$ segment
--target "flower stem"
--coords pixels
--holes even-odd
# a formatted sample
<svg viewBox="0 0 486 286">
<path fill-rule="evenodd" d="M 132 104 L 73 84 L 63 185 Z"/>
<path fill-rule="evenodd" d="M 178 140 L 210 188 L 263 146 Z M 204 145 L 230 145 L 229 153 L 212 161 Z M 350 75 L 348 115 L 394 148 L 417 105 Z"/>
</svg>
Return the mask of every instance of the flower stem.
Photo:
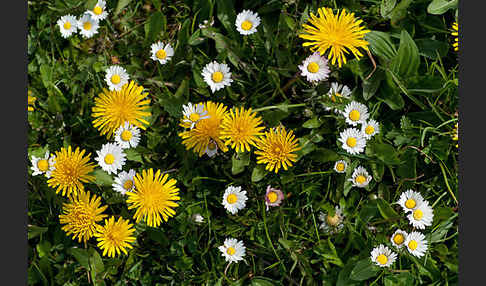
<svg viewBox="0 0 486 286">
<path fill-rule="evenodd" d="M 256 112 L 261 111 L 273 109 L 287 108 L 302 107 L 306 105 L 305 103 L 301 103 L 299 104 L 293 104 L 287 105 L 283 104 L 279 105 L 265 106 L 260 108 L 254 109 L 252 110 Z"/>
</svg>

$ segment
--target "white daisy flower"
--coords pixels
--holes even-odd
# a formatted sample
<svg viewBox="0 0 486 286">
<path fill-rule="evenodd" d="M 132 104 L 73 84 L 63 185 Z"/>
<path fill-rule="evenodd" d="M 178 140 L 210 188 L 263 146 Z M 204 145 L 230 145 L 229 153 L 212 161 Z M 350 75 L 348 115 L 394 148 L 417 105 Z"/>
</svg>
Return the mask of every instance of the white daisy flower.
<svg viewBox="0 0 486 286">
<path fill-rule="evenodd" d="M 155 61 L 157 61 L 161 64 L 165 64 L 166 63 L 172 58 L 174 54 L 174 50 L 171 46 L 170 44 L 165 44 L 160 41 L 157 42 L 152 44 L 151 47 L 151 59 Z"/>
<path fill-rule="evenodd" d="M 334 170 L 338 173 L 345 173 L 348 165 L 346 161 L 342 160 L 339 160 L 335 162 L 334 166 Z"/>
<path fill-rule="evenodd" d="M 354 128 L 348 128 L 346 129 L 340 133 L 340 138 L 338 139 L 342 144 L 342 148 L 345 149 L 348 153 L 353 154 L 358 154 L 363 152 L 366 145 L 366 140 L 358 129 Z"/>
<path fill-rule="evenodd" d="M 405 242 L 408 236 L 408 233 L 399 229 L 397 229 L 390 238 L 390 240 L 395 247 L 400 248 L 405 245 Z"/>
<path fill-rule="evenodd" d="M 249 35 L 254 33 L 257 32 L 257 28 L 259 25 L 261 21 L 257 13 L 249 10 L 243 10 L 242 12 L 237 15 L 235 24 L 239 33 L 243 35 Z"/>
<path fill-rule="evenodd" d="M 63 16 L 57 21 L 57 25 L 59 26 L 61 34 L 63 38 L 67 38 L 72 35 L 72 34 L 77 32 L 78 27 L 77 25 L 77 21 L 75 17 L 69 14 L 64 16 Z"/>
<path fill-rule="evenodd" d="M 428 248 L 428 243 L 423 234 L 419 232 L 414 231 L 410 233 L 409 233 L 405 242 L 408 251 L 413 255 L 417 257 L 421 257 L 424 256 Z"/>
<path fill-rule="evenodd" d="M 397 254 L 392 251 L 386 246 L 382 244 L 378 245 L 380 246 L 374 248 L 371 252 L 371 260 L 377 265 L 381 267 L 388 267 L 394 263 L 397 257 Z"/>
<path fill-rule="evenodd" d="M 340 230 L 344 227 L 343 221 L 345 217 L 342 211 L 339 206 L 335 206 L 335 212 L 334 216 L 329 216 L 328 214 L 320 213 L 318 218 L 322 221 L 322 224 L 318 227 L 321 229 L 325 232 L 328 233 L 334 233 Z"/>
<path fill-rule="evenodd" d="M 98 33 L 99 23 L 98 21 L 94 20 L 90 14 L 89 13 L 85 13 L 77 22 L 77 26 L 81 35 L 86 38 L 89 38 Z"/>
<path fill-rule="evenodd" d="M 184 125 L 190 128 L 191 130 L 195 125 L 196 123 L 203 119 L 206 119 L 210 117 L 204 107 L 204 103 L 200 103 L 193 105 L 190 101 L 187 105 L 183 105 L 183 114 L 184 120 L 183 118 Z"/>
<path fill-rule="evenodd" d="M 195 214 L 192 216 L 192 220 L 193 219 L 195 223 L 202 223 L 204 222 L 204 218 L 201 214 L 197 213 L 198 214 Z"/>
<path fill-rule="evenodd" d="M 217 154 L 218 148 L 217 144 L 211 138 L 210 140 L 207 147 L 205 151 L 205 155 L 206 154 L 210 157 L 212 157 Z"/>
<path fill-rule="evenodd" d="M 358 166 L 353 172 L 352 177 L 347 180 L 352 182 L 353 187 L 358 187 L 363 188 L 367 186 L 372 179 L 372 176 L 368 174 L 367 170 L 363 167 L 362 166 Z"/>
<path fill-rule="evenodd" d="M 432 208 L 427 201 L 424 201 L 424 202 L 414 209 L 407 217 L 408 218 L 411 225 L 416 228 L 421 229 L 425 229 L 426 226 L 431 226 L 433 221 L 433 210 Z"/>
<path fill-rule="evenodd" d="M 124 195 L 127 192 L 133 191 L 135 188 L 134 182 L 134 178 L 136 174 L 135 170 L 131 169 L 130 169 L 128 173 L 125 171 L 120 172 L 117 177 L 116 177 L 112 186 L 114 190 Z"/>
<path fill-rule="evenodd" d="M 106 70 L 105 80 L 108 86 L 110 91 L 120 91 L 123 86 L 124 85 L 128 83 L 129 77 L 129 76 L 126 70 L 122 67 L 117 65 L 109 66 Z"/>
<path fill-rule="evenodd" d="M 50 155 L 49 151 L 46 151 L 46 152 L 43 159 L 42 157 L 31 156 L 31 161 L 32 165 L 31 168 L 33 171 L 32 176 L 43 174 L 48 178 L 50 178 L 51 172 L 56 168 L 54 167 L 55 161 L 55 156 L 48 156 Z"/>
<path fill-rule="evenodd" d="M 107 143 L 102 146 L 101 150 L 95 152 L 99 155 L 95 159 L 98 163 L 101 168 L 109 174 L 116 174 L 117 170 L 121 170 L 124 165 L 126 160 L 126 156 L 122 148 L 118 144 L 112 143 Z"/>
<path fill-rule="evenodd" d="M 412 211 L 419 206 L 424 202 L 424 199 L 420 193 L 414 191 L 409 189 L 401 194 L 399 199 L 397 203 L 402 207 L 405 212 L 410 212 Z"/>
<path fill-rule="evenodd" d="M 361 131 L 363 135 L 366 139 L 369 139 L 375 135 L 379 133 L 380 130 L 378 122 L 372 119 L 371 119 L 366 122 L 363 122 L 362 126 Z"/>
<path fill-rule="evenodd" d="M 270 206 L 271 207 L 276 207 L 280 205 L 284 199 L 285 197 L 283 193 L 280 189 L 273 188 L 269 185 L 268 185 L 266 190 L 265 199 L 266 210 L 268 211 Z"/>
<path fill-rule="evenodd" d="M 106 2 L 103 0 L 98 0 L 98 1 L 91 11 L 90 9 L 87 11 L 91 16 L 94 20 L 99 21 L 104 20 L 108 15 L 108 13 L 106 9 Z"/>
<path fill-rule="evenodd" d="M 309 82 L 317 82 L 328 78 L 330 71 L 328 67 L 328 62 L 325 57 L 321 56 L 319 52 L 315 52 L 305 59 L 302 64 L 298 66 L 301 71 L 301 74 L 306 77 Z"/>
<path fill-rule="evenodd" d="M 116 143 L 122 147 L 122 149 L 131 148 L 137 147 L 139 143 L 140 139 L 140 131 L 136 126 L 131 124 L 127 121 L 122 125 L 115 131 L 115 139 Z"/>
<path fill-rule="evenodd" d="M 341 97 L 343 97 L 349 99 L 351 96 L 351 90 L 345 85 L 341 85 L 335 82 L 334 81 L 331 85 L 330 89 L 327 94 L 331 100 L 332 102 L 336 102 L 336 98 Z M 333 108 L 325 107 L 325 111 L 329 111 Z M 334 108 L 334 112 L 338 112 L 339 110 Z"/>
<path fill-rule="evenodd" d="M 237 239 L 231 238 L 226 238 L 223 245 L 218 247 L 227 262 L 237 262 L 244 259 L 244 258 L 246 249 L 242 241 L 238 241 Z"/>
<path fill-rule="evenodd" d="M 237 212 L 245 207 L 247 198 L 246 193 L 246 191 L 241 191 L 241 187 L 228 186 L 226 189 L 224 194 L 222 203 L 226 209 L 227 210 L 232 214 L 236 214 Z"/>
<path fill-rule="evenodd" d="M 364 123 L 368 119 L 369 115 L 367 107 L 365 105 L 355 101 L 351 101 L 345 108 L 343 112 L 344 117 L 345 115 L 346 121 L 347 123 L 353 126 L 355 126 L 359 123 Z"/>
<path fill-rule="evenodd" d="M 209 63 L 203 68 L 202 75 L 205 81 L 210 87 L 212 92 L 218 91 L 226 86 L 230 86 L 233 81 L 231 78 L 231 73 L 228 64 L 220 64 L 214 61 Z"/>
</svg>

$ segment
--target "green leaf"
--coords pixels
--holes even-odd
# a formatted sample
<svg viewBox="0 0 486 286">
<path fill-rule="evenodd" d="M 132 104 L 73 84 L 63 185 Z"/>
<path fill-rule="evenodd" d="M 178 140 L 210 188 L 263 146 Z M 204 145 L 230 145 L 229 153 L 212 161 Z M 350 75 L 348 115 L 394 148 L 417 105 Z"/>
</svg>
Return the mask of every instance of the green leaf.
<svg viewBox="0 0 486 286">
<path fill-rule="evenodd" d="M 310 154 L 312 160 L 315 160 L 322 163 L 333 161 L 335 161 L 339 159 L 339 155 L 334 151 L 329 149 L 323 148 L 318 148 Z"/>
<path fill-rule="evenodd" d="M 438 59 L 438 57 L 442 57 L 446 56 L 449 49 L 449 44 L 445 42 L 440 41 L 426 38 L 427 39 L 416 39 L 415 42 L 416 43 L 419 50 L 419 54 L 423 56 L 434 60 Z"/>
<path fill-rule="evenodd" d="M 393 110 L 399 110 L 403 108 L 405 104 L 404 100 L 400 93 L 400 90 L 395 83 L 391 74 L 389 71 L 386 71 L 386 79 L 383 83 L 377 95 L 378 98 L 384 102 Z"/>
<path fill-rule="evenodd" d="M 271 286 L 278 285 L 277 282 L 274 281 L 268 278 L 264 277 L 255 277 L 251 280 L 250 285 L 253 286 Z"/>
<path fill-rule="evenodd" d="M 129 149 L 125 149 L 124 152 L 126 155 L 126 159 L 132 161 L 143 163 L 143 160 L 141 154 L 135 149 L 131 148 Z"/>
<path fill-rule="evenodd" d="M 232 175 L 236 175 L 244 171 L 245 167 L 249 165 L 250 161 L 250 156 L 248 152 L 244 152 L 242 153 L 235 153 L 232 158 Z"/>
<path fill-rule="evenodd" d="M 367 80 L 363 78 L 363 98 L 367 101 L 376 93 L 379 88 L 382 81 L 385 77 L 384 71 L 380 70 L 376 70 L 372 76 Z"/>
<path fill-rule="evenodd" d="M 91 252 L 90 261 L 90 266 L 95 275 L 94 275 L 96 278 L 96 275 L 104 271 L 105 268 L 101 257 L 97 250 L 93 249 L 95 248 L 90 248 L 89 252 Z"/>
<path fill-rule="evenodd" d="M 150 43 L 154 41 L 156 38 L 158 34 L 165 32 L 166 31 L 163 31 L 164 24 L 166 21 L 165 17 L 159 10 L 151 15 L 148 21 L 149 28 L 147 33 L 146 42 Z"/>
<path fill-rule="evenodd" d="M 351 272 L 350 277 L 352 280 L 359 281 L 363 281 L 375 276 L 376 276 L 380 269 L 379 270 L 377 266 L 373 265 L 371 259 L 367 257 L 363 259 L 359 261 L 358 261 Z"/>
<path fill-rule="evenodd" d="M 388 219 L 393 219 L 398 218 L 400 217 L 398 213 L 394 210 L 388 202 L 380 198 L 377 198 L 376 200 L 378 209 L 383 218 Z"/>
<path fill-rule="evenodd" d="M 382 0 L 380 7 L 380 13 L 383 18 L 388 19 L 386 18 L 390 19 L 391 17 L 389 15 L 395 6 L 397 1 L 398 0 Z"/>
<path fill-rule="evenodd" d="M 114 14 L 114 16 L 117 16 L 129 3 L 133 0 L 119 0 L 116 7 Z"/>
<path fill-rule="evenodd" d="M 98 185 L 105 186 L 111 186 L 113 183 L 113 178 L 106 172 L 101 169 L 96 169 L 94 172 L 95 179 L 95 183 Z"/>
<path fill-rule="evenodd" d="M 398 54 L 394 45 L 391 41 L 390 34 L 378 31 L 371 31 L 365 35 L 365 40 L 369 42 L 370 51 L 381 59 L 385 61 L 390 61 Z"/>
<path fill-rule="evenodd" d="M 52 246 L 50 242 L 46 240 L 43 241 L 37 244 L 36 249 L 38 253 L 39 258 L 41 258 L 47 255 L 50 251 Z"/>
<path fill-rule="evenodd" d="M 234 22 L 235 24 L 236 17 L 235 10 L 233 5 L 233 1 L 229 0 L 218 0 L 216 5 L 217 9 L 217 17 L 218 19 L 222 24 L 228 33 L 232 38 L 236 38 L 235 29 Z"/>
<path fill-rule="evenodd" d="M 302 124 L 302 127 L 311 129 L 316 128 L 317 128 L 323 123 L 321 122 L 320 122 L 318 117 L 313 117 L 313 118 L 308 120 Z"/>
<path fill-rule="evenodd" d="M 48 231 L 48 227 L 41 227 L 33 225 L 28 225 L 28 239 L 30 239 L 38 236 Z"/>
<path fill-rule="evenodd" d="M 434 229 L 431 234 L 430 239 L 430 243 L 435 243 L 445 238 L 449 230 L 453 227 L 455 218 L 459 215 L 455 212 L 451 217 L 446 220 L 442 222 L 436 227 Z"/>
<path fill-rule="evenodd" d="M 395 149 L 392 145 L 385 143 L 381 143 L 374 141 L 369 141 L 369 143 L 367 147 L 366 148 L 366 155 L 370 156 L 375 156 L 384 163 L 388 165 L 395 165 L 400 164 L 401 161 L 399 160 L 397 151 Z"/>
<path fill-rule="evenodd" d="M 409 34 L 406 30 L 402 30 L 400 38 L 400 44 L 397 55 L 392 61 L 392 69 L 395 73 L 399 75 L 401 79 L 406 79 L 417 74 L 420 63 L 420 59 L 418 50 L 417 46 Z"/>
<path fill-rule="evenodd" d="M 445 0 L 434 0 L 428 5 L 427 10 L 427 12 L 434 15 L 439 15 L 443 14 L 450 9 L 454 9 L 457 8 L 458 2 L 458 0 L 449 0 L 451 1 Z"/>
<path fill-rule="evenodd" d="M 399 4 L 391 11 L 390 16 L 392 24 L 396 24 L 399 21 L 405 18 L 407 14 L 407 10 L 410 5 L 413 1 L 414 0 L 401 0 Z"/>
<path fill-rule="evenodd" d="M 257 182 L 264 178 L 267 174 L 268 173 L 265 169 L 265 166 L 260 164 L 256 166 L 253 169 L 251 176 L 251 181 L 253 182 Z"/>
<path fill-rule="evenodd" d="M 79 264 L 87 269 L 89 269 L 89 255 L 87 250 L 85 249 L 81 249 L 76 247 L 72 247 L 67 250 L 68 253 L 74 256 L 74 257 Z"/>
<path fill-rule="evenodd" d="M 386 276 L 384 278 L 384 285 L 387 286 L 395 286 L 410 285 L 414 285 L 414 279 L 413 275 L 408 272 L 404 272 L 404 273 L 395 274 Z"/>
</svg>

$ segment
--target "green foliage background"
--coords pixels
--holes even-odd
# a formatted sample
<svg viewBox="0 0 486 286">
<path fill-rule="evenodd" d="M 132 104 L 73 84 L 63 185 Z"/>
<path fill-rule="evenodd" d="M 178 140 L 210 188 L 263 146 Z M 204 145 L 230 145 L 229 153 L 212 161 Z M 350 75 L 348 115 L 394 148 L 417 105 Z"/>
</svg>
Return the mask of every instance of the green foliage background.
<svg viewBox="0 0 486 286">
<path fill-rule="evenodd" d="M 79 34 L 63 40 L 55 22 L 67 13 L 79 16 L 96 1 L 58 0 L 28 1 L 28 87 L 37 98 L 35 112 L 29 112 L 29 158 L 48 149 L 52 152 L 70 144 L 86 149 L 93 154 L 106 142 L 91 125 L 91 111 L 94 97 L 105 87 L 104 69 L 118 61 L 136 81 L 148 90 L 152 101 L 150 127 L 143 134 L 141 144 L 129 153 L 126 168 L 169 170 L 182 192 L 176 217 L 156 229 L 137 224 L 137 240 L 129 255 L 113 259 L 102 258 L 93 238 L 86 248 L 65 236 L 58 219 L 64 199 L 47 186 L 45 177 L 28 175 L 28 216 L 28 279 L 30 285 L 406 285 L 456 285 L 458 272 L 457 175 L 457 150 L 451 136 L 457 117 L 457 54 L 452 48 L 451 26 L 457 15 L 457 0 L 384 0 L 308 1 L 291 0 L 251 1 L 212 0 L 160 1 L 108 0 L 109 17 L 100 24 L 99 33 L 90 39 L 81 38 Z M 236 154 L 231 151 L 210 159 L 185 151 L 178 135 L 182 103 L 206 101 L 222 102 L 229 106 L 265 107 L 261 113 L 268 128 L 282 123 L 294 131 L 303 147 L 295 167 L 276 175 L 256 166 L 254 154 Z M 373 67 L 371 59 L 352 60 L 340 69 L 334 66 L 329 80 L 314 87 L 299 75 L 297 66 L 310 54 L 297 36 L 301 25 L 319 7 L 346 8 L 360 17 L 372 32 L 367 35 L 372 55 L 378 66 L 371 78 L 366 79 Z M 406 218 L 396 203 L 401 192 L 409 188 L 419 191 L 434 207 L 434 223 L 424 231 L 430 244 L 428 254 L 419 260 L 402 251 L 392 269 L 378 269 L 369 259 L 371 249 L 381 243 L 389 244 L 389 237 L 397 228 L 410 229 Z M 381 133 L 368 142 L 365 154 L 351 156 L 338 147 L 337 136 L 345 127 L 344 119 L 324 110 L 325 96 L 332 81 L 348 85 L 353 91 L 353 98 L 367 105 L 373 118 L 381 123 Z M 98 169 L 96 183 L 86 186 L 109 205 L 108 214 L 131 218 L 123 197 L 111 189 L 112 178 Z M 200 75 L 202 68 L 212 60 L 229 63 L 234 81 L 232 86 L 212 94 Z M 359 163 L 372 172 L 373 180 L 368 189 L 358 189 L 345 182 L 352 170 L 345 176 L 332 171 L 334 160 L 347 157 L 354 167 Z M 220 203 L 225 187 L 231 183 L 242 186 L 249 194 L 247 207 L 234 216 L 228 214 Z M 224 278 L 225 262 L 218 249 L 227 236 L 243 240 L 247 248 L 245 261 L 231 266 Z M 332 212 L 336 204 L 344 208 L 345 228 L 337 234 L 329 236 L 319 230 L 318 212 Z M 239 35 L 234 26 L 236 14 L 244 9 L 257 11 L 262 20 L 257 33 L 246 37 Z M 157 40 L 170 41 L 175 49 L 175 56 L 164 67 L 150 59 L 150 45 Z M 263 196 L 268 184 L 281 188 L 288 197 L 281 206 L 266 212 Z M 196 225 L 191 218 L 197 212 L 205 217 L 204 224 Z M 200 29 L 198 25 L 209 19 L 214 19 L 213 27 Z"/>
</svg>

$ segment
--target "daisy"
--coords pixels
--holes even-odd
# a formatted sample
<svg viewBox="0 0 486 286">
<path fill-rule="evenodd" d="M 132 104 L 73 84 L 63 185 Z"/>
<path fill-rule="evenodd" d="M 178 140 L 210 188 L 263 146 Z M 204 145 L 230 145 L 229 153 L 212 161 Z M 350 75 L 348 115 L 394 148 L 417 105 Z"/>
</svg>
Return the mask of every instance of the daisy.
<svg viewBox="0 0 486 286">
<path fill-rule="evenodd" d="M 200 120 L 209 118 L 210 116 L 208 114 L 207 110 L 205 110 L 204 105 L 203 103 L 199 103 L 194 105 L 190 102 L 186 105 L 183 105 L 183 118 L 181 123 L 180 126 L 191 129 L 195 128 L 194 127 Z"/>
<path fill-rule="evenodd" d="M 433 221 L 433 210 L 432 208 L 427 201 L 425 201 L 422 203 L 411 212 L 407 217 L 408 218 L 411 225 L 416 228 L 421 229 L 425 229 L 426 226 L 431 226 Z"/>
<path fill-rule="evenodd" d="M 372 176 L 368 174 L 368 173 L 365 168 L 361 167 L 363 166 L 358 166 L 353 172 L 352 177 L 347 180 L 352 182 L 354 187 L 358 187 L 363 188 L 367 186 L 372 179 Z"/>
<path fill-rule="evenodd" d="M 410 233 L 409 233 L 405 242 L 406 247 L 407 245 L 407 250 L 413 255 L 417 257 L 419 257 L 424 256 L 426 251 L 428 247 L 428 243 L 423 234 L 419 232 L 414 231 Z"/>
<path fill-rule="evenodd" d="M 391 243 L 395 246 L 395 247 L 400 248 L 406 244 L 404 243 L 407 239 L 408 235 L 408 233 L 399 229 L 397 229 L 390 238 Z"/>
<path fill-rule="evenodd" d="M 323 222 L 322 223 L 319 227 L 321 229 L 325 232 L 331 234 L 336 232 L 340 230 L 344 227 L 343 221 L 345 217 L 340 207 L 339 206 L 335 206 L 335 212 L 334 216 L 330 216 L 330 215 L 322 213 L 322 211 L 319 215 L 319 219 Z"/>
<path fill-rule="evenodd" d="M 346 85 L 342 85 L 335 82 L 333 82 L 327 94 L 327 95 L 331 100 L 332 102 L 336 102 L 339 97 L 349 99 L 351 98 L 351 90 Z M 325 107 L 325 111 L 329 111 L 333 108 Z M 333 112 L 339 112 L 339 109 L 335 108 Z"/>
<path fill-rule="evenodd" d="M 103 0 L 98 0 L 98 1 L 92 10 L 89 10 L 87 11 L 95 21 L 99 21 L 103 20 L 108 16 L 108 12 L 106 10 L 106 2 Z"/>
<path fill-rule="evenodd" d="M 338 160 L 340 161 L 336 161 L 334 165 L 334 170 L 339 173 L 346 173 L 347 166 L 348 166 L 346 161 L 342 160 Z"/>
<path fill-rule="evenodd" d="M 351 101 L 345 108 L 343 112 L 344 117 L 345 115 L 346 121 L 347 123 L 353 126 L 355 126 L 359 123 L 364 123 L 368 119 L 369 115 L 367 107 L 365 105 L 355 101 Z"/>
<path fill-rule="evenodd" d="M 78 27 L 77 25 L 77 21 L 75 17 L 69 14 L 64 16 L 63 16 L 57 21 L 57 25 L 59 26 L 61 34 L 63 38 L 67 38 L 72 35 L 72 34 L 77 32 Z"/>
<path fill-rule="evenodd" d="M 269 184 L 266 189 L 265 200 L 266 208 L 267 212 L 269 210 L 269 206 L 271 207 L 275 207 L 280 205 L 284 198 L 284 196 L 283 192 L 279 189 L 272 188 Z"/>
<path fill-rule="evenodd" d="M 89 38 L 98 33 L 99 23 L 98 21 L 94 20 L 90 14 L 89 13 L 85 13 L 77 22 L 77 26 L 81 35 L 86 38 Z"/>
<path fill-rule="evenodd" d="M 123 252 L 126 256 L 127 252 L 127 248 L 129 249 L 133 248 L 132 243 L 135 242 L 136 238 L 133 234 L 135 232 L 135 228 L 133 226 L 129 221 L 124 219 L 120 216 L 115 222 L 115 218 L 112 215 L 109 219 L 105 219 L 104 226 L 97 226 L 97 231 L 94 235 L 97 239 L 98 242 L 97 245 L 103 251 L 102 256 L 114 257 L 121 254 Z"/>
<path fill-rule="evenodd" d="M 116 65 L 107 68 L 106 71 L 105 80 L 108 86 L 110 91 L 120 91 L 125 84 L 128 83 L 129 77 L 128 73 L 127 72 L 123 67 Z"/>
<path fill-rule="evenodd" d="M 409 189 L 401 194 L 399 199 L 397 203 L 402 207 L 405 212 L 410 212 L 414 210 L 424 202 L 424 198 L 422 197 L 420 193 L 414 191 Z"/>
<path fill-rule="evenodd" d="M 346 54 L 352 53 L 358 59 L 364 55 L 359 51 L 359 47 L 367 51 L 369 43 L 364 39 L 364 35 L 370 31 L 359 25 L 364 21 L 356 19 L 353 13 L 348 13 L 343 9 L 334 14 L 331 8 L 318 8 L 318 18 L 311 12 L 308 20 L 311 25 L 305 24 L 302 25 L 305 33 L 299 35 L 299 37 L 309 41 L 303 43 L 303 46 L 311 46 L 311 51 L 317 50 L 322 56 L 329 50 L 328 57 L 331 61 L 333 65 L 337 62 L 340 68 L 346 61 Z"/>
<path fill-rule="evenodd" d="M 171 59 L 174 54 L 174 50 L 171 46 L 170 44 L 165 44 L 160 41 L 157 42 L 152 44 L 151 47 L 151 59 L 155 61 L 158 61 L 162 65 L 166 63 Z"/>
<path fill-rule="evenodd" d="M 223 245 L 218 247 L 227 262 L 237 262 L 241 260 L 242 260 L 245 255 L 245 251 L 246 249 L 242 241 L 238 241 L 237 239 L 231 238 L 226 238 Z"/>
<path fill-rule="evenodd" d="M 348 153 L 353 154 L 358 154 L 363 152 L 366 145 L 366 141 L 362 134 L 358 129 L 354 128 L 348 128 L 346 129 L 340 133 L 340 138 L 338 139 L 342 144 L 342 148 L 346 150 Z"/>
<path fill-rule="evenodd" d="M 102 146 L 101 150 L 95 152 L 99 155 L 95 159 L 98 163 L 101 168 L 109 174 L 116 174 L 120 170 L 121 170 L 124 165 L 126 160 L 126 156 L 122 148 L 118 145 L 114 143 L 107 143 Z"/>
<path fill-rule="evenodd" d="M 247 191 L 241 191 L 241 187 L 228 186 L 226 189 L 224 194 L 222 203 L 226 209 L 228 211 L 233 215 L 237 213 L 237 212 L 245 207 L 247 199 L 248 199 L 246 195 Z"/>
<path fill-rule="evenodd" d="M 48 150 L 43 157 L 45 158 L 33 156 L 31 157 L 31 161 L 32 165 L 31 168 L 33 171 L 32 176 L 43 174 L 48 178 L 50 178 L 52 172 L 55 168 L 54 166 L 55 160 L 55 156 L 51 155 L 51 157 L 48 155 L 50 155 Z"/>
<path fill-rule="evenodd" d="M 386 246 L 382 244 L 378 245 L 380 246 L 374 248 L 371 253 L 371 260 L 377 265 L 381 267 L 388 267 L 395 262 L 396 258 L 397 258 L 397 254 L 392 251 Z"/>
<path fill-rule="evenodd" d="M 250 146 L 256 146 L 259 136 L 263 134 L 262 130 L 264 129 L 262 118 L 255 112 L 253 112 L 251 108 L 247 109 L 241 107 L 239 108 L 231 109 L 228 115 L 222 120 L 222 130 L 220 138 L 225 140 L 225 145 L 229 145 L 238 152 L 250 151 Z"/>
<path fill-rule="evenodd" d="M 211 139 L 207 146 L 205 152 L 205 154 L 209 156 L 210 157 L 212 157 L 217 154 L 218 149 L 218 145 L 212 140 Z"/>
<path fill-rule="evenodd" d="M 134 148 L 138 146 L 140 139 L 140 130 L 135 126 L 131 124 L 127 121 L 124 125 L 120 126 L 115 132 L 115 140 L 118 145 L 123 149 L 130 148 Z"/>
<path fill-rule="evenodd" d="M 192 220 L 193 219 L 195 223 L 202 223 L 204 222 L 204 218 L 201 214 L 197 213 L 198 214 L 195 214 L 192 216 Z"/>
<path fill-rule="evenodd" d="M 302 64 L 298 66 L 301 71 L 301 74 L 306 77 L 309 82 L 316 82 L 327 79 L 329 75 L 330 71 L 327 64 L 325 57 L 321 57 L 319 53 L 315 52 L 304 60 Z"/>
<path fill-rule="evenodd" d="M 375 135 L 379 133 L 380 130 L 378 122 L 372 119 L 371 119 L 366 122 L 363 122 L 361 129 L 361 131 L 363 135 L 366 139 L 369 139 Z"/>
<path fill-rule="evenodd" d="M 249 10 L 243 10 L 242 12 L 237 15 L 235 24 L 239 33 L 243 35 L 249 35 L 254 33 L 257 32 L 257 28 L 259 25 L 261 21 L 257 13 Z"/>
<path fill-rule="evenodd" d="M 135 188 L 134 182 L 134 178 L 136 174 L 135 170 L 131 169 L 130 169 L 128 173 L 125 171 L 120 172 L 117 177 L 116 177 L 112 186 L 114 190 L 124 195 L 126 192 L 130 192 L 134 190 Z"/>
<path fill-rule="evenodd" d="M 203 68 L 202 75 L 205 81 L 210 87 L 212 92 L 218 91 L 226 86 L 230 86 L 233 81 L 231 78 L 231 73 L 228 64 L 220 64 L 215 61 L 210 63 L 209 63 Z"/>
</svg>

